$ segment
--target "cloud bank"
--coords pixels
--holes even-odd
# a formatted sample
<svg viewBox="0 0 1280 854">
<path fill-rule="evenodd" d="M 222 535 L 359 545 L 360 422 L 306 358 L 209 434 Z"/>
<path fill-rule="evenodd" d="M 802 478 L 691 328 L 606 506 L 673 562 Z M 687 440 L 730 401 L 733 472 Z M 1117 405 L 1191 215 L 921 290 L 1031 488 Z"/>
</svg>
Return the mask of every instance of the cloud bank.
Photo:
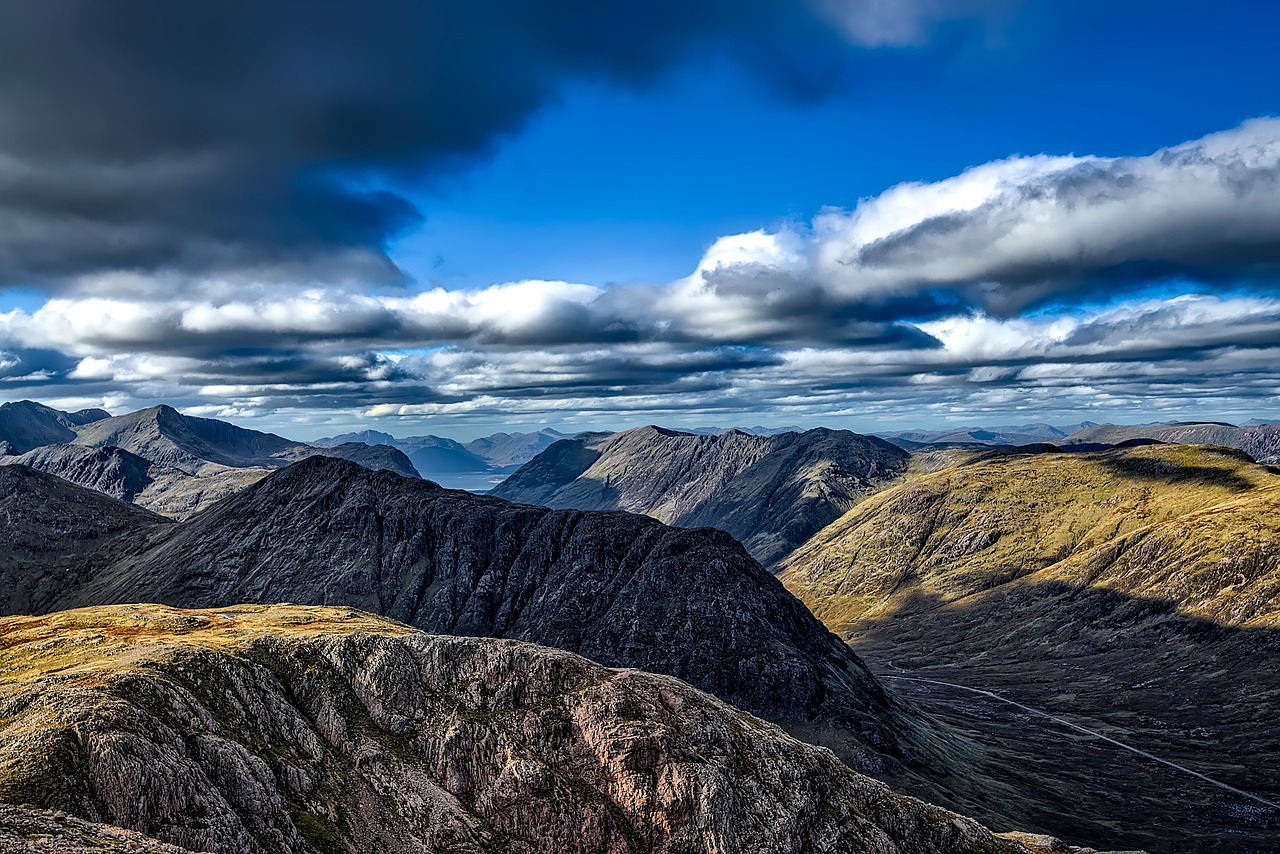
<svg viewBox="0 0 1280 854">
<path fill-rule="evenodd" d="M 721 420 L 749 411 L 783 422 L 978 417 L 984 413 L 1139 410 L 1187 414 L 1196 395 L 1214 392 L 1218 415 L 1277 413 L 1280 324 L 1280 119 L 1266 118 L 1139 157 L 1033 154 L 982 164 L 941 182 L 903 184 L 795 223 L 721 237 L 675 282 L 605 287 L 531 279 L 456 291 L 406 281 L 387 248 L 422 216 L 398 188 L 439 176 L 490 150 L 574 79 L 642 87 L 701 51 L 729 52 L 789 97 L 806 98 L 847 70 L 846 51 L 921 46 L 938 26 L 996 15 L 1004 3 L 879 2 L 514 2 L 313 2 L 304 16 L 270 4 L 0 0 L 0 286 L 37 287 L 50 296 L 41 305 L 0 313 L 0 395 L 122 408 L 164 399 L 208 412 L 331 423 L 358 418 L 557 419 Z"/>
</svg>

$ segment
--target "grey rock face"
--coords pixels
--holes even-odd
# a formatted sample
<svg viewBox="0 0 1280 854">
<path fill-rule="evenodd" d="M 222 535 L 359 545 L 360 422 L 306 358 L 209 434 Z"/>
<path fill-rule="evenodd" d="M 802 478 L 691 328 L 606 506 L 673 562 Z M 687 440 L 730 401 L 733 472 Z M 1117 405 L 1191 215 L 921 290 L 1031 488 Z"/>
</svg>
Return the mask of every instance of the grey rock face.
<svg viewBox="0 0 1280 854">
<path fill-rule="evenodd" d="M 904 474 L 910 455 L 880 438 L 823 429 L 766 436 L 731 431 L 717 435 L 698 435 L 648 427 L 608 436 L 588 435 L 556 443 L 492 491 L 498 497 L 557 508 L 624 511 L 646 514 L 669 524 L 685 527 L 715 526 L 734 535 L 764 564 L 773 565 L 868 494 Z"/>
<path fill-rule="evenodd" d="M 180 847 L 230 854 L 292 852 L 637 852 L 968 854 L 1027 851 L 960 816 L 900 795 L 850 770 L 827 751 L 811 747 L 674 679 L 606 668 L 565 652 L 505 641 L 428 636 L 360 614 L 289 606 L 181 613 L 155 606 L 124 606 L 0 621 L 0 635 L 18 663 L 0 687 L 0 800 L 29 800 L 98 822 L 128 827 Z M 79 663 L 68 671 L 62 663 L 70 655 Z"/>
</svg>

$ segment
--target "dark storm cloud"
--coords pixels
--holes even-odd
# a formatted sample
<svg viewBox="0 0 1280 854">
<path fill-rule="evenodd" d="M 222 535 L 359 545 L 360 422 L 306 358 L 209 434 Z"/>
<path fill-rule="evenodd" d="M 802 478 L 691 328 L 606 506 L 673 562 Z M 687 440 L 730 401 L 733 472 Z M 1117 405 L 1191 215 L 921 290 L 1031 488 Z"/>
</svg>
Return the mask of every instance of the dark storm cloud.
<svg viewBox="0 0 1280 854">
<path fill-rule="evenodd" d="M 660 0 L 638 3 L 615 0 L 435 0 L 431 2 L 322 0 L 301 4 L 240 0 L 174 3 L 169 0 L 0 0 L 0 283 L 54 283 L 80 275 L 115 270 L 247 271 L 257 277 L 297 275 L 300 263 L 310 278 L 395 281 L 399 273 L 383 253 L 389 238 L 418 221 L 419 212 L 390 186 L 484 152 L 497 136 L 515 129 L 569 78 L 601 78 L 641 86 L 693 52 L 725 49 L 782 85 L 806 90 L 837 73 L 838 33 L 803 3 Z"/>
</svg>

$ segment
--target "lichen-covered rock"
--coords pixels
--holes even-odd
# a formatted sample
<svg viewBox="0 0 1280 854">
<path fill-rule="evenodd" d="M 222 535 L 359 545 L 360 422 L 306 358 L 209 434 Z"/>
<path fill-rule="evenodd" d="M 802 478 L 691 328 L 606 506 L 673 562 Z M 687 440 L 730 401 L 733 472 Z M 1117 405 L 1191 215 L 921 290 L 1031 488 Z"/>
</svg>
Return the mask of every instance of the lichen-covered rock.
<svg viewBox="0 0 1280 854">
<path fill-rule="evenodd" d="M 0 620 L 0 799 L 62 810 L 85 820 L 126 827 L 183 848 L 219 852 L 581 852 L 876 852 L 880 854 L 1026 852 L 1019 843 L 994 836 L 969 819 L 900 795 L 850 769 L 828 751 L 798 742 L 778 729 L 670 677 L 606 668 L 569 653 L 511 641 L 432 636 L 355 611 L 284 606 L 185 612 L 157 606 L 118 606 Z"/>
<path fill-rule="evenodd" d="M 87 821 L 60 811 L 40 809 L 28 806 L 0 803 L 0 854 L 102 854 L 107 851 L 122 854 L 197 854 L 187 849 L 165 843 L 136 832 L 100 823 Z"/>
</svg>

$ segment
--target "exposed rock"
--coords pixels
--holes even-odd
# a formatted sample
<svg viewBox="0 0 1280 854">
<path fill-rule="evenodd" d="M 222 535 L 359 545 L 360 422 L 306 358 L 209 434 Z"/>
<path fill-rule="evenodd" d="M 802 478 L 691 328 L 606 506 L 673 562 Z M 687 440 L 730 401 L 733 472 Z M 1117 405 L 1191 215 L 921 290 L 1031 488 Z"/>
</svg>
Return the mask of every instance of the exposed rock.
<svg viewBox="0 0 1280 854">
<path fill-rule="evenodd" d="M 0 851 L 9 854 L 99 854 L 103 852 L 121 852 L 125 854 L 196 854 L 188 849 L 168 844 L 136 832 L 96 822 L 86 821 L 60 811 L 0 803 Z"/>
<path fill-rule="evenodd" d="M 141 832 L 174 845 L 224 854 L 294 852 L 636 852 L 979 854 L 1029 850 L 963 817 L 894 793 L 816 749 L 671 678 L 603 667 L 574 655 L 521 643 L 424 635 L 387 621 L 345 610 L 247 606 L 192 613 L 151 606 L 119 606 L 0 621 L 0 643 L 6 651 L 0 685 L 0 800 L 27 802 Z"/>
<path fill-rule="evenodd" d="M 132 501 L 153 482 L 150 472 L 152 463 L 125 450 L 113 447 L 99 448 L 65 444 L 43 445 L 19 456 L 0 459 L 0 465 L 20 464 L 43 471 L 82 486 L 125 501 Z"/>
<path fill-rule="evenodd" d="M 648 427 L 607 436 L 589 435 L 556 443 L 491 492 L 500 497 L 558 508 L 617 510 L 646 514 L 666 523 L 684 527 L 716 526 L 736 536 L 763 564 L 772 565 L 872 492 L 906 472 L 908 453 L 878 438 L 824 429 L 762 437 L 732 430 L 718 435 L 698 435 Z"/>
</svg>

